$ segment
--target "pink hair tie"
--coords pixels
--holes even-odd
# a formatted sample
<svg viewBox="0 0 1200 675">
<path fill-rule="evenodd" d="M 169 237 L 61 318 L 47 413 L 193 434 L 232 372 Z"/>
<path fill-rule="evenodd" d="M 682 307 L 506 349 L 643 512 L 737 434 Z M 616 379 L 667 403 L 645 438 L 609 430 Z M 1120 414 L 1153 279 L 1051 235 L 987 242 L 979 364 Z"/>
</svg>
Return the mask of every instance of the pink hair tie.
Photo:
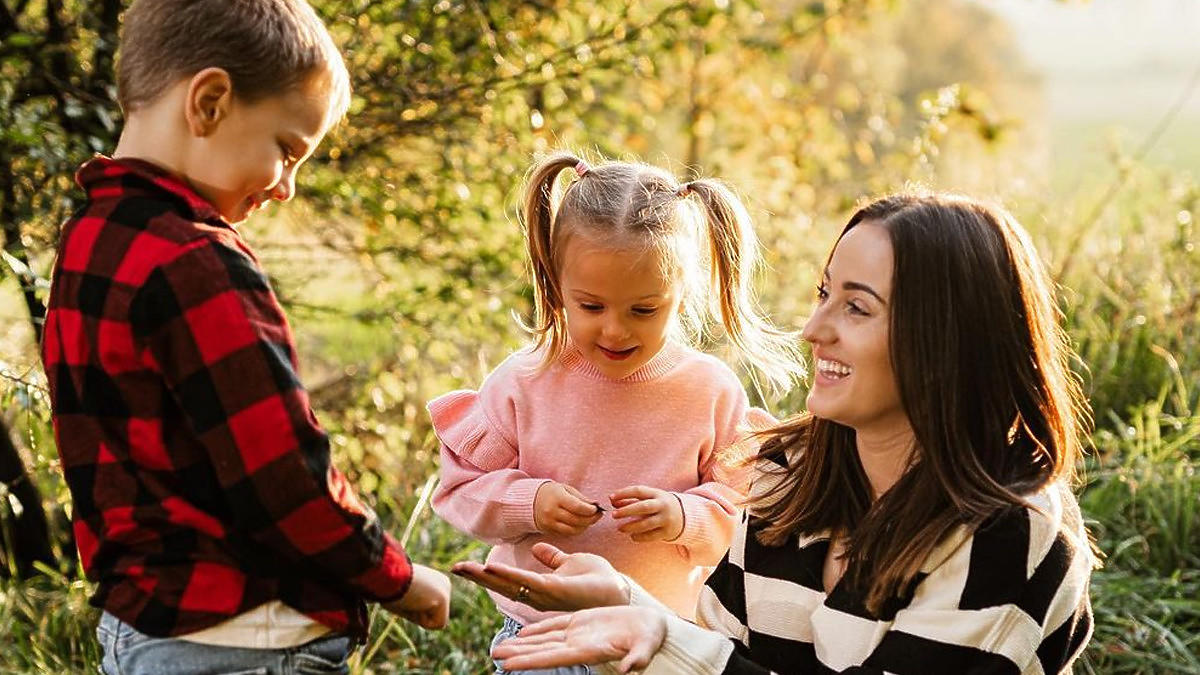
<svg viewBox="0 0 1200 675">
<path fill-rule="evenodd" d="M 589 168 L 586 162 L 581 160 L 575 165 L 574 169 L 578 177 L 582 178 L 589 170 Z"/>
</svg>

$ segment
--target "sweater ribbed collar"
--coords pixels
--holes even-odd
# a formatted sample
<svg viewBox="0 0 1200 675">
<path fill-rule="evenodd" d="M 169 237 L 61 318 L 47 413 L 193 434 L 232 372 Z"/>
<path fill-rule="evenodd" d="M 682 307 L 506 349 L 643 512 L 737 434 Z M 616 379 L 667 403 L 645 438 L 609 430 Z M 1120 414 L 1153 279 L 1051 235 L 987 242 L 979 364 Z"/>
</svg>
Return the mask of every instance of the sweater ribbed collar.
<svg viewBox="0 0 1200 675">
<path fill-rule="evenodd" d="M 663 375 L 675 367 L 682 360 L 685 348 L 669 339 L 652 359 L 629 375 L 618 379 L 607 376 L 582 355 L 575 343 L 568 343 L 563 352 L 562 363 L 568 370 L 579 373 L 594 379 L 620 383 L 634 383 L 651 381 Z"/>
</svg>

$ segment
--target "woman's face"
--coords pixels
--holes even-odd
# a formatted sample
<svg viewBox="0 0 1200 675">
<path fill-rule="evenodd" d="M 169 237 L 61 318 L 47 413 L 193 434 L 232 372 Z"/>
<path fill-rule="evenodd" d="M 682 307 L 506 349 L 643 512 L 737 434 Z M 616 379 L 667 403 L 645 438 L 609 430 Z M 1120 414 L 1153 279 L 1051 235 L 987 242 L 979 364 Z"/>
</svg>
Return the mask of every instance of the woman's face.
<svg viewBox="0 0 1200 675">
<path fill-rule="evenodd" d="M 854 428 L 858 433 L 890 434 L 909 426 L 908 419 L 902 407 L 889 349 L 890 307 L 894 261 L 889 235 L 881 225 L 868 220 L 853 227 L 838 242 L 818 289 L 818 296 L 813 313 L 803 329 L 803 338 L 811 344 L 815 366 L 813 383 L 807 398 L 807 408 L 814 415 Z"/>
</svg>

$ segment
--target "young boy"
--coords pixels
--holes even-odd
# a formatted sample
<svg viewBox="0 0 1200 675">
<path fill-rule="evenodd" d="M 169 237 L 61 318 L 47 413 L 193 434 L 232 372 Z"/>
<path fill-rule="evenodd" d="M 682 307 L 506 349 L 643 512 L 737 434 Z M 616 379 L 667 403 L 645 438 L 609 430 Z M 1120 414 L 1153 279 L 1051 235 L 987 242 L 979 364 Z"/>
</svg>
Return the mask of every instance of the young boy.
<svg viewBox="0 0 1200 675">
<path fill-rule="evenodd" d="M 283 312 L 254 256 L 233 226 L 266 202 L 291 198 L 297 170 L 348 106 L 348 73 L 322 22 L 303 0 L 138 0 L 126 11 L 118 70 L 119 99 L 127 121 L 112 158 L 94 157 L 76 175 L 88 202 L 64 227 L 54 273 L 42 354 L 51 390 L 56 438 L 74 505 L 74 529 L 84 568 L 98 588 L 91 602 L 104 610 L 97 632 L 107 673 L 189 672 L 284 672 L 305 662 L 343 673 L 350 649 L 366 634 L 365 598 L 430 629 L 447 622 L 450 586 L 447 576 L 411 562 L 330 461 L 328 439 L 316 421 L 297 375 L 293 341 Z"/>
</svg>

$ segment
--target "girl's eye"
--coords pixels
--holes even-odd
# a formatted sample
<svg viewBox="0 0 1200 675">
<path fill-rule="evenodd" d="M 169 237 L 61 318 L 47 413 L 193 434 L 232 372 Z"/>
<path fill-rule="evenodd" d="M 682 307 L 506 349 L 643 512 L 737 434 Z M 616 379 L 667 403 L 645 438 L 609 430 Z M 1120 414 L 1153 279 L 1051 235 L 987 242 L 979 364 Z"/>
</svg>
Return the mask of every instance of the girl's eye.
<svg viewBox="0 0 1200 675">
<path fill-rule="evenodd" d="M 590 312 L 597 312 L 603 309 L 602 305 L 594 303 L 580 303 L 580 308 L 585 311 Z"/>
<path fill-rule="evenodd" d="M 822 285 L 817 285 L 816 290 L 817 302 L 823 302 L 829 297 L 829 293 L 826 287 Z"/>
<path fill-rule="evenodd" d="M 290 167 L 296 163 L 296 157 L 292 153 L 289 148 L 281 144 L 280 148 L 283 158 L 283 162 L 285 166 Z"/>
<path fill-rule="evenodd" d="M 635 307 L 631 309 L 635 315 L 644 317 L 648 317 L 652 316 L 657 313 L 658 309 L 657 307 Z"/>
</svg>

